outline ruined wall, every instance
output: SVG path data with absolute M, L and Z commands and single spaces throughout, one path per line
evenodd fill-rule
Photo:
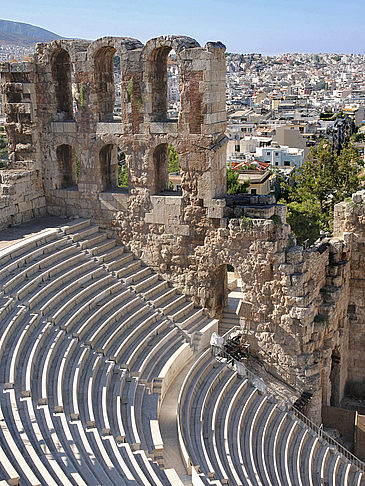
M 45 198 L 43 194 L 42 186 L 38 171 L 34 170 L 15 170 L 4 170 L 0 171 L 0 228 L 4 228 L 18 224 L 31 219 L 46 215 L 46 209 Z
M 46 203 L 43 189 L 39 147 L 39 133 L 36 122 L 37 116 L 36 108 L 37 104 L 35 92 L 36 81 L 35 66 L 31 61 L 21 63 L 2 63 L 1 68 L 1 89 L 6 122 L 5 126 L 9 145 L 8 162 L 9 170 L 0 170 L 0 229 L 46 214 Z
M 344 202 L 335 206 L 335 213 L 334 236 L 338 238 L 347 239 L 351 248 L 351 253 L 349 254 L 350 266 L 350 273 L 348 305 L 347 311 L 349 322 L 349 342 L 348 365 L 348 379 L 349 383 L 360 383 L 365 384 L 365 297 L 365 191 L 361 191 L 352 195 L 352 202 Z M 365 397 L 365 385 L 362 396 Z
M 241 325 L 247 340 L 269 367 L 298 389 L 314 392 L 306 413 L 321 423 L 321 405 L 340 405 L 346 383 L 357 380 L 364 384 L 364 298 L 363 293 L 364 195 L 355 195 L 354 202 L 336 205 L 334 238 L 322 240 L 308 250 L 297 246 L 286 222 L 286 207 L 276 204 L 272 196 L 227 196 L 225 176 L 226 161 L 225 66 L 224 46 L 220 43 L 209 43 L 203 48 L 192 38 L 168 35 L 151 40 L 144 45 L 135 39 L 106 37 L 90 43 L 83 41 L 59 41 L 38 45 L 33 63 L 5 63 L 1 67 L 10 155 L 10 166 L 24 175 L 22 189 L 11 189 L 6 171 L 2 173 L 4 202 L 7 206 L 1 225 L 28 219 L 47 210 L 48 214 L 88 217 L 115 236 L 165 278 L 175 284 L 197 304 L 208 308 L 212 314 L 220 315 L 227 296 L 223 277 L 227 264 L 233 265 L 243 281 L 244 304 L 241 316 Z M 171 49 L 175 51 L 180 71 L 180 110 L 177 120 L 169 119 L 167 111 L 167 56 Z M 182 192 L 168 192 L 167 145 L 172 145 L 178 151 Z M 114 115 L 113 55 L 116 51 L 120 55 L 121 75 L 121 117 Z M 117 148 L 125 153 L 129 179 L 129 188 L 119 188 L 117 182 L 118 165 Z

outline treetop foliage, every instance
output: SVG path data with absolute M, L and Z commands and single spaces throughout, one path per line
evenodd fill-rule
M 178 154 L 177 152 L 172 145 L 168 145 L 168 173 L 180 172 L 179 171 Z
M 247 193 L 248 191 L 248 187 L 250 183 L 249 181 L 246 181 L 242 184 L 240 184 L 238 178 L 239 178 L 238 173 L 236 173 L 233 169 L 229 168 L 227 168 L 226 178 L 227 184 L 227 194 L 231 195 L 243 193 Z
M 363 167 L 363 163 L 356 149 L 350 145 L 346 145 L 338 155 L 332 152 L 329 142 L 323 141 L 317 147 L 312 149 L 304 164 L 293 173 L 290 181 L 282 184 L 284 201 L 288 206 L 288 221 L 300 244 L 307 238 L 311 244 L 320 236 L 320 230 L 331 230 L 334 205 L 342 201 L 358 190 L 360 186 L 359 175 Z

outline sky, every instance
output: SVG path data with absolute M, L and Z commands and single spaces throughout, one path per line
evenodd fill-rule
M 2 19 L 24 22 L 39 26 L 65 37 L 75 38 L 96 39 L 106 35 L 134 37 L 144 42 L 153 37 L 171 34 L 187 35 L 194 38 L 202 45 L 209 41 L 222 41 L 229 52 L 250 53 L 254 52 L 271 55 L 289 52 L 324 53 L 365 53 L 365 0 L 220 0 L 185 0 L 177 2 L 162 0 L 66 0 L 59 1 L 33 0 L 17 0 L 4 3 L 0 13 Z

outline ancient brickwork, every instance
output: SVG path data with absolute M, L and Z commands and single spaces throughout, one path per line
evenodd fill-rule
M 46 203 L 43 190 L 38 137 L 36 108 L 37 104 L 35 91 L 36 83 L 35 64 L 30 62 L 22 63 L 5 63 L 2 70 L 1 81 L 1 88 L 6 119 L 6 129 L 9 147 L 8 152 L 8 164 L 9 170 L 0 172 L 0 227 L 2 228 L 19 223 L 46 214 Z
M 43 194 L 41 181 L 37 170 L 15 170 L 0 171 L 0 227 L 4 228 L 15 225 L 34 218 L 46 215 L 46 202 Z
M 349 292 L 347 313 L 349 321 L 348 380 L 350 384 L 361 383 L 363 386 L 365 382 L 365 333 L 364 329 L 365 315 L 365 302 L 364 298 L 365 288 L 365 190 L 352 195 L 352 201 L 348 203 L 341 203 L 335 206 L 335 213 L 334 236 L 348 241 L 348 245 L 351 249 L 347 256 L 350 263 L 350 271 Z
M 144 45 L 135 39 L 107 37 L 93 41 L 56 41 L 49 44 L 38 44 L 33 62 L 1 64 L 1 71 L 11 171 L 2 171 L 2 213 L 0 226 L 17 223 L 42 214 L 88 217 L 119 239 L 130 249 L 199 304 L 210 309 L 211 314 L 219 316 L 227 300 L 227 264 L 232 265 L 242 278 L 244 298 L 240 310 L 241 324 L 247 339 L 271 371 L 301 390 L 307 389 L 315 393 L 307 411 L 315 421 L 321 421 L 321 405 L 339 405 L 347 383 L 365 382 L 364 333 L 364 195 L 355 195 L 352 203 L 336 205 L 334 238 L 322 240 L 308 250 L 297 246 L 286 222 L 286 208 L 269 196 L 226 196 L 225 77 L 224 45 L 210 42 L 202 49 L 194 39 L 178 36 L 167 36 L 150 40 Z M 177 120 L 169 119 L 167 108 L 167 57 L 171 49 L 175 51 L 180 72 L 180 110 Z M 178 151 L 181 180 L 181 192 L 168 191 L 167 151 L 170 144 Z M 120 56 L 121 78 L 121 114 L 114 115 L 114 88 L 113 57 L 116 52 Z M 118 188 L 118 150 L 124 152 L 128 170 L 129 188 Z

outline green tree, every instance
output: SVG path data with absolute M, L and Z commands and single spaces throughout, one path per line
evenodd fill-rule
M 129 186 L 128 175 L 128 171 L 127 164 L 122 165 L 124 166 L 118 164 L 118 187 L 127 187 Z
M 332 152 L 328 142 L 323 141 L 310 152 L 305 163 L 294 172 L 290 182 L 282 184 L 283 194 L 288 207 L 288 221 L 291 225 L 293 232 L 297 237 L 299 244 L 308 238 L 312 244 L 320 234 L 320 230 L 331 230 L 331 226 L 334 205 L 348 197 L 359 189 L 360 185 L 359 174 L 362 167 L 362 162 L 355 148 L 350 145 L 345 146 L 339 155 Z
M 326 231 L 329 227 L 328 217 L 321 210 L 318 202 L 314 199 L 308 199 L 300 202 L 295 202 L 295 201 L 287 203 L 287 221 L 290 225 L 292 230 L 296 237 L 299 244 L 303 244 L 304 241 L 308 240 L 311 245 L 320 235 L 321 230 Z
M 176 150 L 175 150 L 173 146 L 169 145 L 168 148 L 168 172 L 170 173 L 179 172 L 178 154 Z
M 355 133 L 352 135 L 350 140 L 353 142 L 357 143 L 358 142 L 365 142 L 365 133 L 359 132 L 361 133 Z
M 227 168 L 227 173 L 226 177 L 227 185 L 227 194 L 232 195 L 242 193 L 247 193 L 248 191 L 249 181 L 245 181 L 244 183 L 240 184 L 238 179 L 239 179 L 238 173 L 236 173 L 233 169 L 229 168 Z

